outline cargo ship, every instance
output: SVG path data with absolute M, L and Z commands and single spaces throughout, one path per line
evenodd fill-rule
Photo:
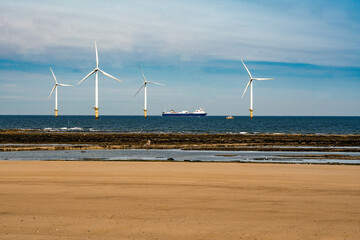
M 163 117 L 205 117 L 207 114 L 204 110 L 200 108 L 194 112 L 185 111 L 177 112 L 173 110 L 172 110 L 169 112 L 164 111 L 162 114 Z

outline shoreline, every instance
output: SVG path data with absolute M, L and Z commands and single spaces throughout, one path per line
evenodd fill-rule
M 76 126 L 75 129 L 70 128 L 69 130 L 56 130 L 36 129 L 25 129 L 21 128 L 7 129 L 0 129 L 0 133 L 17 133 L 15 132 L 22 133 L 55 133 L 64 134 L 69 133 L 88 134 L 172 134 L 177 135 L 175 134 L 182 135 L 256 135 L 291 135 L 314 136 L 360 136 L 360 133 L 351 133 L 347 134 L 343 133 L 306 133 L 288 132 L 290 133 L 284 132 L 266 132 L 260 133 L 262 132 L 192 132 L 194 131 L 185 132 L 169 131 L 171 132 L 155 131 L 146 132 L 134 131 L 136 132 L 128 131 L 119 131 L 103 130 L 105 131 L 99 130 L 88 131 L 82 130 L 76 130 Z
M 12 130 L 0 130 L 0 151 L 30 151 L 53 150 L 91 150 L 122 149 L 171 149 L 194 150 L 247 151 L 283 151 L 302 152 L 306 151 L 329 152 L 360 152 L 360 135 L 313 135 L 291 134 L 258 134 L 254 135 L 250 134 L 178 134 L 170 133 L 166 134 L 150 133 L 87 133 L 68 132 L 64 133 L 54 132 L 30 131 Z M 151 145 L 145 145 L 150 138 Z
M 181 162 L 188 163 L 207 163 L 211 164 L 212 163 L 217 164 L 215 163 L 232 164 L 260 164 L 278 165 L 276 164 L 285 165 L 321 165 L 325 166 L 328 165 L 337 166 L 335 165 L 342 166 L 360 166 L 360 164 L 356 163 L 336 163 L 338 162 L 332 163 L 313 163 L 301 162 L 303 163 L 297 162 L 261 162 L 239 161 L 213 161 L 191 160 L 186 160 L 182 161 L 176 160 L 143 160 L 137 159 L 119 160 L 97 159 L 89 159 L 73 160 L 69 160 L 59 159 L 57 160 L 37 160 L 39 161 L 60 162 L 64 161 L 65 162 L 126 162 L 124 163 L 129 162 L 129 163 L 134 162 L 138 163 L 139 162 L 165 163 L 177 163 Z M 23 160 L 0 160 L 0 162 L 3 161 L 9 161 L 13 162 L 18 161 L 25 161 Z

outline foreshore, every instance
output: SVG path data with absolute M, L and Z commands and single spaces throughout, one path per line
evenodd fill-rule
M 171 133 L 167 134 L 147 133 L 98 133 L 80 132 L 76 133 L 72 132 L 68 133 L 15 130 L 0 130 L 0 151 L 62 150 L 120 149 L 172 149 L 195 150 L 256 151 L 260 149 L 263 151 L 310 151 L 314 150 L 328 152 L 360 152 L 360 135 L 311 135 L 289 134 L 258 134 L 254 135 L 246 134 L 177 134 Z M 149 144 L 146 143 L 150 140 Z
M 0 238 L 9 240 L 16 239 L 148 239 L 259 239 L 267 240 L 288 239 L 360 239 L 360 178 L 358 166 L 307 165 L 239 164 L 233 163 L 139 162 L 121 162 L 7 161 L 0 161 Z

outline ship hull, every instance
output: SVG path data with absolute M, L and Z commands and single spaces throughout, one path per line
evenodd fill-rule
M 162 113 L 162 116 L 165 117 L 204 117 L 208 114 L 206 113 Z

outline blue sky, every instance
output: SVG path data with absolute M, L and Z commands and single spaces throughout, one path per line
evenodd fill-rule
M 0 0 L 0 105 L 0 114 L 53 114 L 54 98 L 47 99 L 53 85 L 50 69 L 51 65 L 60 83 L 75 84 L 95 67 L 94 40 L 98 43 L 100 68 L 123 81 L 124 83 L 99 75 L 99 99 L 100 115 L 141 115 L 143 107 L 143 92 L 134 98 L 135 93 L 142 83 L 141 75 L 137 66 L 139 62 L 148 80 L 166 84 L 166 86 L 150 86 L 148 93 L 148 114 L 159 115 L 164 109 L 191 110 L 202 107 L 211 115 L 249 115 L 249 93 L 240 98 L 249 78 L 239 59 L 244 59 L 254 77 L 274 77 L 275 81 L 254 82 L 254 115 L 360 116 L 360 1 L 286 1 L 282 0 L 268 1 L 156 1 L 50 1 Z M 94 78 L 89 78 L 74 88 L 59 88 L 59 114 L 70 114 L 93 115 L 94 97 Z

